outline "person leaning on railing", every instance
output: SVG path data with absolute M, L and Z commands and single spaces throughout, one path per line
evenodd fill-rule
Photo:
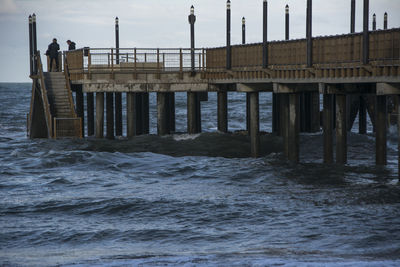
M 69 51 L 74 50 L 76 49 L 76 45 L 75 42 L 70 41 L 72 40 L 67 40 L 68 48 Z

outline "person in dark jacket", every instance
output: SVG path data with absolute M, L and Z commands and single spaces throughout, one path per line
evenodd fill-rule
M 72 40 L 67 40 L 68 48 L 69 51 L 74 50 L 76 49 L 76 45 L 75 42 L 70 41 Z
M 52 43 L 50 45 L 49 43 L 48 49 L 46 53 L 46 55 L 48 55 L 50 59 L 50 69 L 48 70 L 52 71 L 52 67 L 53 59 L 56 61 L 56 65 L 57 71 L 59 68 L 58 52 L 60 49 L 60 47 L 58 43 L 56 38 L 54 38 Z

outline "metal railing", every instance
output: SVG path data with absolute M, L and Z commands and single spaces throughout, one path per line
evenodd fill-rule
M 83 138 L 82 129 L 82 118 L 78 117 L 72 118 L 60 118 L 54 117 L 54 123 L 53 121 L 54 130 L 53 128 L 54 133 L 53 138 L 64 137 L 62 138 L 69 137 L 74 137 Z
M 206 55 L 204 49 L 194 49 L 194 66 L 191 65 L 191 49 L 177 49 L 171 48 L 163 49 L 141 48 L 89 48 L 87 54 L 88 56 L 83 65 L 84 70 L 88 71 L 105 69 L 113 72 L 124 71 L 124 70 L 138 72 L 162 72 L 169 72 L 191 71 L 191 70 L 200 71 L 205 69 Z

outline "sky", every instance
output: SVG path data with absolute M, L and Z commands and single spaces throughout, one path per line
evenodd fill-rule
M 0 0 L 0 82 L 29 82 L 29 51 L 28 16 L 33 13 L 37 15 L 38 50 L 44 53 L 53 38 L 57 38 L 62 50 L 67 50 L 66 39 L 76 42 L 78 48 L 87 46 L 95 48 L 110 48 L 115 46 L 114 22 L 117 15 L 120 22 L 120 48 L 190 48 L 190 30 L 188 20 L 191 5 L 194 5 L 196 18 L 195 28 L 196 36 L 196 47 L 213 47 L 224 46 L 226 38 L 226 0 L 220 0 L 56 0 Z M 306 0 L 268 0 L 268 40 L 284 40 L 284 26 L 285 4 L 290 6 L 290 39 L 304 38 L 306 31 Z M 348 33 L 350 28 L 350 0 L 313 0 L 313 36 L 330 35 Z M 262 12 L 263 0 L 231 0 L 232 20 L 232 45 L 241 43 L 241 18 L 246 16 L 246 42 L 251 43 L 262 42 Z M 372 25 L 372 14 L 376 12 L 378 29 L 383 27 L 383 17 L 385 10 L 389 16 L 389 28 L 400 28 L 400 0 L 370 0 L 370 25 Z M 362 18 L 363 0 L 356 0 L 356 32 L 362 31 Z

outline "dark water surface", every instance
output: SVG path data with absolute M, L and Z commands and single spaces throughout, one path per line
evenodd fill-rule
M 138 137 L 132 140 L 121 139 L 109 141 L 90 138 L 82 140 L 30 140 L 26 138 L 26 115 L 29 111 L 30 95 L 30 84 L 0 84 L 0 265 L 11 266 L 183 266 L 400 266 L 400 188 L 397 178 L 397 131 L 392 128 L 389 134 L 388 166 L 380 169 L 374 165 L 374 137 L 370 134 L 364 137 L 352 132 L 349 136 L 349 166 L 322 165 L 322 133 L 301 135 L 301 164 L 295 166 L 282 159 L 281 138 L 268 135 L 262 137 L 262 158 L 256 159 L 249 158 L 249 138 L 240 134 L 228 135 L 216 133 L 216 95 L 210 94 L 209 101 L 202 104 L 203 128 L 205 133 L 198 135 L 179 134 L 163 137 L 152 135 Z M 245 125 L 245 96 L 241 94 L 229 94 L 229 126 L 232 131 L 243 129 Z M 271 95 L 260 94 L 261 130 L 271 131 Z M 177 94 L 177 131 L 186 132 L 186 94 Z M 151 126 L 154 135 L 156 127 L 155 96 L 151 95 Z

